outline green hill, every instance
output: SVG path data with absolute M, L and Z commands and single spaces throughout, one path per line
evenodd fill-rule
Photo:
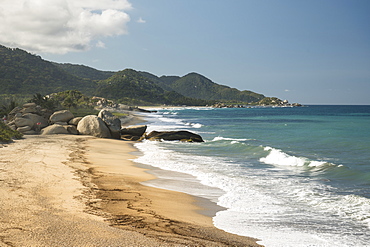
M 264 98 L 263 94 L 258 94 L 251 91 L 241 91 L 237 89 L 215 83 L 209 79 L 197 73 L 190 73 L 182 77 L 176 76 L 163 76 L 159 77 L 147 72 L 140 72 L 130 69 L 126 69 L 119 72 L 100 71 L 83 65 L 63 64 L 54 63 L 44 60 L 39 56 L 34 55 L 20 49 L 8 48 L 0 45 L 0 94 L 7 95 L 30 95 L 39 94 L 43 95 L 70 90 L 77 90 L 86 95 L 94 95 L 120 101 L 121 103 L 150 104 L 196 105 L 202 105 L 211 104 L 216 101 L 227 102 L 239 102 L 250 103 L 257 102 Z
M 169 81 L 171 88 L 177 92 L 185 96 L 195 98 L 209 100 L 227 101 L 250 102 L 256 102 L 260 100 L 265 97 L 264 95 L 255 93 L 247 90 L 243 91 L 223 85 L 220 85 L 201 75 L 196 73 L 190 73 L 176 80 Z
M 117 100 L 122 103 L 147 104 L 163 104 L 186 105 L 204 105 L 212 102 L 208 102 L 200 99 L 192 99 L 184 96 L 176 92 L 165 90 L 155 82 L 156 78 L 155 76 L 148 73 L 143 77 L 143 72 L 139 72 L 132 69 L 126 69 L 116 73 L 111 77 L 105 80 L 99 82 L 99 86 L 96 91 L 96 95 L 102 97 Z
M 158 77 L 154 75 L 150 74 L 146 72 L 139 72 L 144 76 L 151 80 L 161 87 L 167 90 L 172 90 L 183 95 L 187 97 L 198 99 L 209 100 L 235 102 L 243 102 L 250 103 L 257 102 L 264 98 L 264 95 L 255 93 L 247 90 L 243 91 L 223 85 L 218 84 L 203 76 L 199 74 L 195 73 L 190 73 L 182 77 L 176 76 L 164 76 Z
M 78 65 L 67 63 L 59 64 L 61 63 L 52 63 L 56 66 L 62 69 L 68 73 L 78 77 L 93 80 L 95 81 L 108 79 L 109 77 L 113 76 L 115 72 L 107 71 L 102 71 L 83 65 Z
M 72 75 L 57 67 L 50 62 L 44 60 L 39 56 L 33 55 L 20 49 L 14 49 L 0 46 L 0 82 L 1 94 L 33 94 L 37 93 L 46 94 L 68 90 L 81 90 L 88 94 L 92 93 L 96 86 L 95 83 L 88 79 L 83 79 Z

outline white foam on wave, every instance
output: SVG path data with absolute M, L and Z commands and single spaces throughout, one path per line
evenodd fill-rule
M 231 138 L 227 138 L 219 136 L 217 137 L 213 137 L 215 138 L 211 141 L 246 141 L 251 139 L 243 139 Z
M 197 182 L 204 185 L 209 186 L 205 194 L 199 194 L 199 190 L 185 186 L 178 187 L 177 190 L 186 193 L 207 198 L 217 203 L 217 198 L 223 194 L 221 190 L 210 181 L 211 174 L 207 173 L 207 165 L 211 166 L 215 163 L 212 158 L 193 156 L 190 157 L 171 150 L 165 149 L 159 145 L 167 143 L 182 145 L 184 143 L 178 142 L 161 142 L 163 143 L 148 141 L 144 141 L 135 145 L 138 149 L 143 152 L 143 155 L 133 160 L 138 163 L 149 165 L 166 170 L 185 173 L 189 174 L 195 177 Z M 196 164 L 200 163 L 206 166 L 202 167 Z
M 150 124 L 148 125 L 148 129 L 147 131 L 149 132 L 153 130 L 159 131 L 174 130 L 186 129 L 190 128 L 199 129 L 203 127 L 202 123 L 198 123 L 186 122 L 185 119 L 177 118 L 173 117 L 173 116 L 178 114 L 178 112 L 161 112 L 159 113 L 154 113 L 148 116 L 146 116 L 146 119 L 149 120 Z
M 168 111 L 170 112 L 163 112 L 163 115 L 176 115 L 179 113 L 177 112 L 172 112 Z
M 189 126 L 191 126 L 193 128 L 201 128 L 203 125 L 199 123 L 187 123 L 184 125 Z
M 318 167 L 324 165 L 330 164 L 330 163 L 323 161 L 313 161 L 308 159 L 304 157 L 298 157 L 290 155 L 289 155 L 281 150 L 270 147 L 265 147 L 264 150 L 269 152 L 269 153 L 266 157 L 260 158 L 260 162 L 267 164 L 281 166 L 301 167 L 305 166 L 312 167 Z

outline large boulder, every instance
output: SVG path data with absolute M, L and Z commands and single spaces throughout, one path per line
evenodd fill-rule
M 38 113 L 40 111 L 41 107 L 36 105 L 35 103 L 27 103 L 23 105 L 22 113 L 23 112 L 24 113 Z
M 67 129 L 63 126 L 58 124 L 53 124 L 55 125 L 51 125 L 41 130 L 41 135 L 45 135 L 60 134 L 70 134 Z
M 111 134 L 109 129 L 103 120 L 97 116 L 93 115 L 89 115 L 84 117 L 78 122 L 77 129 L 80 134 L 85 135 L 91 135 L 96 137 L 105 138 L 111 138 Z
M 141 137 L 145 132 L 147 128 L 147 126 L 145 125 L 137 125 L 139 126 L 134 126 L 122 128 L 121 131 L 121 135 L 135 136 L 139 136 Z
M 98 115 L 98 117 L 102 119 L 105 122 L 109 129 L 111 133 L 111 137 L 116 139 L 120 139 L 121 137 L 120 133 L 121 127 L 121 120 L 116 116 L 115 116 L 110 112 L 106 110 L 101 110 Z
M 31 119 L 32 123 L 33 121 L 32 129 L 36 130 L 38 128 L 43 128 L 47 126 L 48 126 L 48 120 L 43 117 L 37 114 L 29 113 L 25 113 L 27 114 L 23 114 L 23 118 L 26 118 Z
M 50 121 L 51 123 L 62 122 L 67 122 L 74 118 L 74 115 L 68 110 L 63 110 L 55 112 L 50 116 Z
M 83 117 L 76 117 L 72 119 L 68 122 L 70 125 L 74 125 L 77 126 L 79 122 L 82 118 Z
M 74 135 L 78 135 L 79 133 L 76 126 L 74 125 L 68 125 L 66 126 L 62 126 L 66 128 L 69 133 Z
M 162 140 L 173 141 L 175 140 L 193 142 L 204 142 L 201 136 L 197 134 L 187 131 L 165 131 L 161 132 L 157 131 L 153 131 L 148 134 L 145 138 L 151 140 Z
M 24 133 L 31 130 L 31 127 L 29 126 L 25 126 L 21 127 L 18 127 L 16 130 L 22 133 Z
M 14 122 L 17 127 L 32 126 L 33 126 L 33 121 L 31 119 L 23 117 L 24 116 L 20 116 L 15 118 Z
M 22 127 L 29 126 L 31 129 L 36 130 L 36 129 L 45 127 L 48 125 L 48 121 L 43 117 L 39 115 L 31 113 L 27 113 L 22 115 L 19 113 L 17 114 L 16 115 L 14 121 L 15 126 L 20 127 Z
M 77 135 L 79 134 L 77 130 L 76 126 L 72 125 L 65 125 L 53 124 L 55 125 L 51 125 L 41 130 L 41 135 L 45 135 L 60 134 L 72 134 Z

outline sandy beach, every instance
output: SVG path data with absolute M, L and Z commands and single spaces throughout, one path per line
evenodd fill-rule
M 233 235 L 217 229 L 212 224 L 212 218 L 199 214 L 202 209 L 196 198 L 183 193 L 159 189 L 141 185 L 140 182 L 156 178 L 137 166 L 130 160 L 135 157 L 131 153 L 136 151 L 131 142 L 109 139 L 101 139 L 87 136 L 71 135 L 52 135 L 48 136 L 29 136 L 0 148 L 0 246 L 259 246 L 254 239 Z

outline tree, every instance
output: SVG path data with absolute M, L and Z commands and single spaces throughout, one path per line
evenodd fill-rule
M 34 97 L 28 102 L 32 102 L 37 104 L 44 108 L 51 110 L 55 110 L 56 106 L 56 102 L 48 97 L 46 96 L 41 95 L 40 93 L 36 93 L 36 94 L 32 96 Z

